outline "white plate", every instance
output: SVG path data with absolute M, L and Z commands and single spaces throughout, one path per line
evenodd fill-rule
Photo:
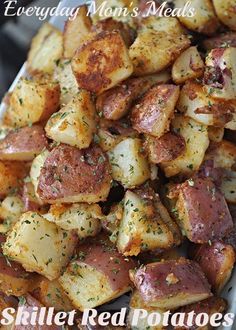
M 227 299 L 229 305 L 228 312 L 236 314 L 236 284 L 234 287 L 234 283 L 236 283 L 236 268 L 231 279 L 228 283 L 223 292 L 221 296 Z M 86 2 L 82 0 L 63 0 L 58 5 L 59 9 L 64 7 L 69 8 L 74 8 Z M 50 23 L 61 30 L 63 30 L 64 24 L 67 19 L 66 17 L 58 16 L 50 18 Z M 9 90 L 12 91 L 20 78 L 27 75 L 26 70 L 26 65 L 24 64 L 16 77 Z M 127 303 L 126 297 L 116 300 L 117 307 L 113 302 L 108 308 L 114 309 L 115 306 L 117 310 L 122 307 L 121 302 Z M 221 327 L 217 330 L 236 330 L 236 319 L 232 327 Z M 0 105 L 0 117 L 6 109 L 5 103 Z

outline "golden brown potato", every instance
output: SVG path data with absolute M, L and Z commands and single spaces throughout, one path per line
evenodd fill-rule
M 222 141 L 211 146 L 207 152 L 206 156 L 206 160 L 207 159 L 213 160 L 215 169 L 216 168 L 223 168 L 227 170 L 234 170 L 236 163 L 236 145 L 231 142 L 224 140 L 222 140 Z
M 193 17 L 188 17 L 187 15 L 183 15 L 179 17 L 180 22 L 189 29 L 198 32 L 208 35 L 211 35 L 215 33 L 219 26 L 219 23 L 214 11 L 214 8 L 211 1 L 209 0 L 192 0 L 188 2 L 190 2 L 191 8 L 195 8 Z M 187 2 L 187 0 L 176 0 L 174 3 L 176 8 L 183 8 Z
M 63 57 L 66 58 L 71 58 L 74 56 L 75 52 L 90 36 L 92 24 L 90 16 L 86 14 L 88 14 L 88 9 L 86 5 L 84 5 L 74 10 L 76 11 L 75 12 L 72 17 L 69 18 L 66 22 L 64 27 L 63 40 Z
M 215 292 L 219 294 L 230 279 L 236 258 L 234 250 L 232 246 L 221 242 L 214 242 L 211 244 L 206 244 L 198 246 L 194 249 L 193 256 L 194 254 L 194 259 L 201 267 L 207 277 L 210 284 L 211 284 L 212 288 Z
M 37 192 L 41 200 L 50 204 L 61 203 L 71 203 L 80 202 L 95 203 L 106 200 L 110 190 L 111 182 L 110 167 L 107 157 L 98 146 L 93 146 L 87 149 L 80 150 L 74 147 L 65 145 L 61 145 L 54 148 L 48 155 L 40 172 Z
M 28 55 L 27 66 L 28 71 L 32 74 L 41 73 L 47 73 L 52 74 L 55 66 L 55 63 L 61 58 L 63 50 L 63 42 L 62 33 L 54 27 L 48 23 L 44 23 L 34 38 L 33 38 L 30 50 Z
M 10 97 L 9 105 L 4 116 L 4 122 L 12 126 L 18 127 L 22 127 L 45 120 L 49 118 L 53 112 L 57 111 L 59 106 L 60 96 L 60 89 L 58 84 L 49 80 L 44 81 L 36 80 L 29 80 L 25 78 L 21 78 Z
M 223 127 L 219 127 L 209 126 L 208 129 L 208 133 L 210 141 L 217 142 L 221 142 L 223 140 L 224 134 L 224 129 Z
M 3 140 L 0 140 L 0 160 L 23 161 L 29 161 L 34 159 L 43 149 L 48 147 L 48 143 L 43 127 L 38 125 L 34 125 L 31 127 L 26 127 L 11 131 Z
M 72 68 L 75 76 L 80 87 L 87 90 L 98 94 L 114 86 L 129 77 L 133 71 L 133 66 L 128 54 L 128 51 L 124 42 L 119 32 L 117 30 L 112 32 L 103 32 L 99 34 L 93 39 L 82 46 L 77 50 L 72 60 Z
M 200 177 L 188 180 L 180 186 L 179 196 L 176 205 L 176 211 L 178 215 L 178 223 L 184 233 L 190 241 L 201 244 L 218 239 L 220 239 L 226 235 L 233 227 L 232 217 L 231 216 L 227 204 L 223 195 L 209 178 L 201 179 Z
M 136 99 L 140 97 L 152 86 L 157 83 L 163 83 L 168 82 L 170 77 L 167 71 L 156 75 L 152 75 L 140 78 L 133 78 L 129 79 L 121 84 L 99 95 L 97 99 L 96 104 L 97 111 L 107 119 L 113 120 L 117 120 L 125 116 L 128 112 Z
M 185 305 L 203 300 L 211 296 L 210 286 L 203 272 L 197 263 L 181 257 L 179 260 L 170 260 L 152 263 L 146 265 L 134 271 L 130 271 L 130 276 L 145 303 L 152 307 L 156 307 L 162 309 L 175 309 Z
M 1 233 L 5 233 L 9 231 L 13 225 L 17 222 L 23 212 L 24 206 L 23 202 L 20 196 L 14 195 L 16 196 L 8 196 L 1 202 L 0 207 L 0 219 L 4 221 L 3 222 L 0 226 L 0 231 Z
M 74 97 L 65 107 L 61 108 L 58 112 L 54 113 L 48 121 L 45 128 L 46 133 L 48 137 L 59 143 L 63 143 L 80 148 L 81 149 L 88 148 L 92 141 L 94 132 L 96 131 L 96 111 L 90 93 L 82 89 L 79 94 Z
M 224 24 L 232 30 L 236 31 L 236 15 L 235 4 L 235 0 L 223 0 L 225 1 L 217 0 L 213 0 L 213 4 L 217 15 L 218 17 L 221 21 Z
M 152 16 L 142 20 L 142 27 L 139 31 L 136 39 L 129 49 L 129 54 L 134 66 L 134 74 L 138 76 L 159 72 L 169 66 L 180 54 L 184 50 L 190 46 L 190 41 L 183 31 L 180 24 L 176 18 L 156 17 Z
M 236 111 L 235 113 L 234 111 L 232 120 L 228 122 L 225 126 L 225 128 L 235 131 L 236 129 Z
M 172 68 L 172 77 L 175 83 L 180 84 L 182 84 L 187 80 L 201 77 L 204 71 L 204 63 L 198 51 L 196 46 L 194 46 L 189 48 L 182 53 L 180 55 L 176 60 L 173 65 Z
M 133 108 L 132 112 L 131 117 L 133 128 L 137 130 L 140 133 L 144 133 L 152 135 L 159 138 L 167 131 L 169 130 L 170 122 L 173 117 L 176 103 L 178 99 L 179 95 L 179 87 L 172 85 L 159 85 L 153 87 L 145 94 L 137 105 Z

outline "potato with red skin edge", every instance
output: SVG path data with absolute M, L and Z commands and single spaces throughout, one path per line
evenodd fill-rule
M 195 247 L 193 252 L 194 260 L 200 265 L 212 287 L 212 290 L 218 294 L 220 293 L 229 280 L 236 260 L 236 256 L 234 250 L 232 246 L 218 241 L 211 244 L 205 244 Z
M 141 267 L 135 271 L 130 271 L 130 277 L 140 294 L 145 303 L 146 303 L 151 307 L 157 307 L 163 309 L 176 309 L 185 305 L 203 300 L 211 296 L 210 286 L 204 274 L 199 265 L 195 262 L 181 257 L 179 260 L 171 260 L 151 263 Z
M 133 65 L 129 57 L 128 51 L 124 42 L 119 32 L 117 31 L 113 31 L 111 32 L 101 32 L 93 39 L 89 41 L 79 48 L 72 59 L 72 69 L 79 85 L 79 87 L 85 89 L 94 93 L 99 94 L 106 90 L 111 88 L 122 81 L 128 78 L 133 72 Z
M 180 185 L 179 196 L 176 204 L 176 208 L 178 215 L 178 223 L 184 233 L 190 241 L 201 244 L 224 237 L 233 227 L 233 222 L 227 204 L 223 195 L 221 192 L 209 178 L 196 178 L 190 179 Z
M 212 326 L 209 324 L 203 327 L 198 327 L 195 322 L 195 316 L 201 313 L 206 313 L 210 318 L 213 314 L 218 313 L 224 314 L 227 308 L 227 303 L 225 299 L 218 297 L 214 296 L 199 302 L 182 307 L 179 311 L 180 313 L 184 313 L 187 315 L 192 312 L 194 311 L 195 315 L 193 319 L 193 326 L 188 326 L 187 323 L 187 318 L 186 316 L 185 323 L 186 321 L 185 326 L 176 326 L 175 325 L 174 330 L 211 330 Z
M 213 4 L 216 12 L 216 14 L 222 23 L 228 27 L 230 29 L 236 31 L 236 5 L 234 0 L 224 0 L 223 2 L 220 0 L 213 0 Z
M 133 104 L 135 100 L 142 96 L 147 90 L 157 83 L 163 83 L 167 82 L 170 77 L 168 73 L 163 72 L 159 74 L 140 78 L 131 78 L 125 81 L 120 85 L 116 86 L 109 90 L 99 95 L 96 102 L 96 107 L 97 111 L 103 115 L 106 119 L 113 120 L 117 120 L 125 116 L 128 112 Z
M 50 79 L 42 79 L 29 80 L 25 78 L 21 78 L 10 96 L 9 101 L 9 106 L 6 111 L 3 118 L 4 123 L 13 127 L 23 127 L 35 123 L 46 120 L 58 109 L 60 101 L 60 87 L 58 83 L 53 81 Z
M 0 235 L 0 254 L 1 252 L 0 259 L 0 290 L 9 296 L 9 295 L 20 296 L 26 293 L 32 289 L 36 285 L 38 278 L 37 274 L 28 273 L 20 264 L 14 261 L 10 260 L 5 256 L 3 255 L 2 250 L 2 244 L 5 243 L 6 239 L 1 233 Z
M 224 243 L 231 245 L 234 249 L 234 250 L 236 254 L 236 204 L 230 204 L 230 203 L 228 204 L 231 215 L 233 219 L 234 226 L 232 230 L 223 238 Z
M 140 101 L 133 109 L 131 115 L 132 124 L 134 129 L 135 129 L 140 133 L 144 133 L 152 135 L 156 137 L 161 137 L 165 132 L 169 130 L 170 121 L 174 115 L 175 106 L 179 96 L 179 87 L 172 85 L 159 85 L 153 87 L 142 97 Z
M 63 58 L 72 58 L 74 55 L 77 48 L 81 46 L 90 36 L 92 26 L 92 22 L 90 16 L 86 14 L 88 14 L 88 9 L 86 5 L 82 6 L 75 9 L 73 14 L 66 22 L 64 27 L 63 38 Z
M 93 308 L 103 304 L 112 300 L 131 290 L 131 286 L 132 284 L 129 278 L 129 270 L 135 268 L 136 264 L 132 259 L 128 259 L 122 256 L 111 243 L 103 239 L 99 240 L 95 241 L 91 241 L 78 246 L 77 250 L 77 254 L 79 257 L 77 260 L 71 261 L 63 275 L 59 278 L 59 282 L 72 302 L 75 307 L 81 311 L 83 311 L 87 308 Z
M 162 162 L 169 161 L 173 160 L 180 156 L 185 151 L 186 145 L 184 138 L 176 133 L 168 132 L 163 135 L 159 138 L 157 138 L 150 136 L 146 135 L 145 143 L 144 145 L 146 150 L 148 154 L 149 160 L 152 163 L 157 164 Z
M 218 35 L 218 36 L 207 39 L 205 39 L 202 43 L 202 47 L 203 45 L 204 49 L 209 51 L 215 48 L 217 48 L 236 47 L 236 32 L 230 32 L 232 31 L 222 34 Z
M 235 167 L 236 163 L 236 146 L 235 144 L 231 142 L 226 140 L 222 140 L 221 142 L 212 144 L 206 154 L 205 159 L 208 160 L 212 160 L 215 168 L 223 168 L 227 170 L 233 171 Z
M 38 125 L 34 125 L 31 127 L 26 126 L 10 132 L 3 140 L 0 140 L 0 160 L 21 161 L 29 161 L 34 159 L 43 149 L 48 147 L 48 143 L 43 127 Z
M 41 208 L 43 204 L 41 200 L 36 196 L 33 184 L 30 182 L 25 182 L 23 187 L 22 200 L 24 204 L 24 212 L 31 211 L 37 211 Z
M 40 172 L 39 181 L 37 192 L 41 200 L 50 204 L 61 203 L 69 203 L 80 202 L 95 203 L 106 200 L 110 190 L 111 184 L 110 166 L 107 157 L 100 148 L 99 146 L 95 145 L 87 149 L 80 150 L 74 147 L 66 145 L 61 145 L 54 148 L 48 155 Z
M 28 294 L 23 297 L 23 303 L 19 302 L 18 308 L 19 307 L 23 307 L 23 311 L 27 311 L 30 315 L 30 319 L 32 317 L 31 314 L 32 313 L 34 312 L 34 307 L 37 307 L 39 310 L 45 306 L 40 303 L 40 302 L 31 295 L 29 294 Z M 50 325 L 37 325 L 33 326 L 33 329 L 36 330 L 63 330 L 63 328 L 54 324 Z M 30 324 L 28 325 L 13 325 L 13 326 L 12 330 L 32 330 L 32 325 Z M 38 317 L 36 319 L 36 323 L 39 322 Z

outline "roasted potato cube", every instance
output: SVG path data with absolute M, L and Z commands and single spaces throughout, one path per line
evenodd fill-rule
M 133 66 L 128 54 L 128 51 L 124 42 L 119 32 L 117 30 L 112 32 L 103 32 L 97 35 L 93 40 L 89 41 L 77 50 L 72 60 L 72 68 L 75 76 L 80 87 L 87 90 L 98 94 L 106 90 L 111 88 L 122 81 L 128 78 L 133 72 Z
M 222 100 L 230 100 L 236 98 L 236 65 L 235 61 L 236 53 L 236 48 L 232 47 L 227 48 L 218 48 L 214 49 L 210 52 L 206 58 L 206 68 L 204 76 L 205 88 L 208 93 L 213 97 Z
M 158 72 L 169 66 L 180 54 L 184 50 L 190 46 L 190 42 L 188 38 L 185 34 L 180 24 L 176 18 L 156 17 L 152 16 L 143 20 L 142 28 L 139 31 L 136 39 L 129 49 L 129 54 L 134 66 L 134 74 L 139 76 Z
M 75 307 L 81 311 L 83 311 L 87 308 L 93 308 L 115 299 L 131 289 L 131 282 L 129 278 L 129 270 L 135 268 L 135 263 L 130 259 L 125 258 L 115 250 L 113 246 L 108 245 L 103 241 L 99 243 L 87 243 L 78 247 L 78 251 L 79 259 L 71 262 L 68 266 L 65 272 L 58 280 Z
M 88 148 L 92 141 L 93 135 L 96 131 L 95 108 L 90 95 L 87 91 L 81 91 L 78 96 L 76 96 L 64 107 L 59 111 L 53 114 L 47 123 L 45 129 L 48 137 L 59 143 L 63 143 L 80 148 L 81 149 Z
M 228 203 L 235 203 L 236 205 L 236 172 L 230 171 L 229 170 L 222 180 L 221 189 L 222 193 L 224 194 L 225 198 Z
M 103 217 L 100 206 L 97 204 L 90 205 L 83 203 L 79 204 L 67 205 L 57 204 L 59 205 L 52 205 L 48 213 L 42 216 L 52 223 L 53 221 L 56 225 L 65 230 L 73 230 L 77 232 L 80 239 L 85 238 L 91 236 L 96 236 L 99 232 L 101 228 L 101 224 L 100 221 Z
M 57 111 L 59 105 L 60 93 L 60 89 L 58 84 L 50 81 L 30 80 L 24 79 L 26 78 L 21 78 L 10 97 L 9 105 L 4 116 L 4 122 L 9 125 L 19 127 L 23 127 L 41 121 L 45 120 L 49 118 L 53 112 Z
M 182 15 L 182 16 L 178 17 L 181 23 L 186 27 L 191 30 L 208 35 L 211 35 L 215 33 L 219 26 L 219 23 L 214 11 L 214 8 L 211 1 L 209 0 L 192 0 L 190 1 L 191 7 L 195 9 L 193 14 L 192 17 Z M 187 1 L 188 0 L 176 0 L 174 3 L 176 8 L 182 8 L 186 5 Z
M 187 80 L 201 77 L 204 71 L 204 63 L 198 51 L 196 46 L 194 46 L 189 48 L 182 53 L 180 55 L 176 60 L 173 65 L 172 70 L 172 77 L 175 83 L 180 84 L 182 84 Z
M 7 196 L 2 202 L 0 205 L 0 218 L 4 221 L 2 226 L 0 227 L 2 232 L 8 231 L 14 223 L 18 220 L 21 215 L 23 211 L 24 205 L 21 198 L 18 196 Z
M 170 121 L 174 115 L 175 106 L 179 96 L 179 87 L 172 85 L 161 85 L 153 87 L 145 94 L 137 105 L 133 108 L 131 116 L 133 127 L 135 129 L 140 133 L 144 133 L 152 135 L 156 137 L 161 137 L 165 132 L 169 130 Z
M 184 233 L 190 241 L 201 244 L 224 237 L 233 227 L 232 217 L 231 216 L 227 204 L 223 195 L 209 178 L 201 179 L 203 178 L 198 178 L 194 179 L 190 179 L 181 185 L 176 207 L 178 215 L 178 223 Z
M 39 175 L 37 191 L 38 195 L 42 201 L 52 204 L 59 203 L 71 203 L 80 202 L 95 203 L 106 200 L 110 190 L 111 183 L 110 166 L 107 156 L 102 151 L 99 146 L 93 146 L 87 149 L 80 150 L 74 147 L 63 145 L 59 145 L 52 150 L 47 157 L 42 168 Z
M 136 99 L 143 95 L 150 87 L 157 83 L 164 83 L 168 81 L 169 77 L 168 73 L 163 72 L 159 74 L 140 78 L 131 78 L 124 82 L 120 85 L 113 88 L 105 92 L 98 96 L 96 103 L 96 107 L 98 112 L 102 114 L 106 119 L 113 120 L 117 120 L 125 116 L 128 112 Z
M 220 141 L 222 142 L 216 143 L 210 148 L 206 155 L 206 159 L 213 160 L 214 166 L 216 168 L 223 168 L 227 170 L 234 171 L 234 170 L 236 163 L 236 145 L 231 142 L 224 140 Z
M 149 161 L 155 164 L 161 163 L 167 161 L 171 161 L 183 154 L 186 148 L 185 141 L 183 137 L 175 133 L 170 132 L 163 134 L 160 138 L 156 138 L 151 136 L 146 135 L 145 144 L 145 149 L 148 153 Z
M 71 60 L 65 59 L 61 59 L 58 63 L 55 69 L 54 74 L 54 79 L 59 82 L 60 88 L 60 103 L 62 106 L 65 105 L 71 101 L 74 96 L 76 96 L 79 91 L 79 89 L 77 81 L 73 73 L 71 65 Z
M 185 143 L 186 147 L 185 152 L 177 158 L 171 161 L 161 163 L 161 167 L 162 167 L 167 177 L 173 176 L 179 174 L 190 175 L 193 171 L 198 170 L 204 158 L 205 152 L 209 145 L 209 140 L 208 136 L 207 127 L 188 117 L 176 115 L 173 121 L 172 120 L 173 131 L 180 135 L 185 139 Z
M 26 212 L 21 217 L 7 237 L 7 239 L 3 246 L 3 253 L 15 261 L 19 262 L 25 269 L 31 272 L 36 272 L 51 280 L 58 278 L 63 268 L 68 262 L 74 250 L 77 240 L 73 233 L 68 232 L 56 226 L 55 224 L 51 223 L 38 214 L 33 212 Z
M 124 202 L 124 212 L 120 224 L 117 242 L 117 246 L 119 251 L 126 256 L 138 255 L 141 251 L 152 250 L 159 248 L 169 248 L 173 245 L 174 241 L 172 233 L 162 220 L 160 214 L 155 210 L 155 206 L 151 199 L 143 198 L 134 192 L 128 190 L 125 195 Z
M 236 261 L 236 256 L 234 250 L 232 246 L 221 242 L 214 242 L 211 244 L 204 244 L 196 247 L 193 253 L 194 259 L 201 267 L 207 277 L 210 284 L 211 284 L 212 288 L 218 295 L 229 280 L 231 276 L 235 261 Z
M 73 16 L 68 19 L 65 24 L 63 36 L 63 57 L 66 58 L 71 58 L 74 56 L 75 52 L 80 46 L 84 44 L 84 43 L 89 37 L 91 32 L 92 22 L 90 17 L 88 14 L 88 9 L 86 5 L 77 8 L 74 13 Z
M 188 81 L 183 87 L 180 93 L 180 96 L 177 105 L 177 109 L 182 112 L 186 115 L 203 124 L 209 126 L 213 126 L 222 127 L 232 119 L 232 113 L 235 108 L 234 103 L 225 101 L 221 101 L 214 99 L 212 95 L 207 93 L 204 86 L 194 81 Z
M 151 307 L 147 304 L 145 303 L 137 289 L 132 294 L 131 299 L 129 305 L 128 324 L 131 330 L 142 330 L 146 329 L 153 330 L 164 330 L 165 328 L 162 324 L 163 317 L 162 314 L 166 311 L 155 307 Z M 159 313 L 160 315 L 160 323 L 154 326 L 150 326 L 148 322 L 148 316 L 152 313 Z M 141 309 L 146 311 L 148 315 L 140 315 L 140 317 L 139 317 L 136 322 L 134 318 L 136 312 Z M 157 318 L 157 322 L 159 321 Z
M 209 317 L 210 318 L 214 313 L 214 315 L 218 315 L 218 313 L 222 313 L 226 311 L 227 307 L 227 301 L 222 298 L 214 296 L 199 302 L 189 305 L 183 307 L 178 311 L 181 313 L 185 313 L 186 317 L 190 313 L 194 312 L 193 322 L 193 326 L 188 326 L 187 323 L 187 318 L 184 327 L 178 326 L 175 327 L 174 330 L 211 330 L 212 326 L 209 324 L 203 327 L 198 327 L 195 322 L 195 317 L 200 314 L 202 313 L 206 313 Z
M 61 58 L 63 50 L 63 42 L 62 33 L 54 27 L 48 23 L 44 23 L 35 37 L 33 39 L 30 50 L 28 55 L 27 66 L 28 71 L 32 74 L 43 73 L 47 73 L 52 74 L 55 66 L 55 63 Z
M 26 127 L 11 131 L 3 140 L 0 140 L 0 159 L 2 160 L 25 161 L 29 161 L 34 159 L 43 149 L 48 147 L 48 143 L 43 127 L 36 125 L 30 127 Z
M 223 140 L 224 134 L 224 129 L 223 127 L 219 127 L 209 126 L 208 128 L 208 132 L 209 140 L 215 142 L 221 142 Z
M 236 31 L 236 20 L 235 1 L 233 0 L 224 0 L 223 2 L 220 0 L 213 0 L 213 4 L 217 15 L 221 22 L 227 26 L 232 30 Z
M 211 296 L 210 286 L 203 272 L 197 263 L 181 257 L 179 260 L 170 260 L 152 263 L 144 266 L 135 271 L 130 271 L 130 276 L 145 303 L 152 307 L 156 307 L 162 309 L 175 309 L 185 305 L 203 300 Z
M 217 48 L 236 47 L 236 33 L 234 32 L 225 32 L 227 33 L 219 34 L 218 36 L 207 39 L 204 40 L 202 44 L 205 49 L 205 50 L 209 51 L 215 48 Z
M 142 151 L 142 143 L 140 139 L 136 138 L 126 138 L 112 149 L 108 151 L 109 158 L 112 169 L 112 176 L 114 180 L 121 182 L 122 185 L 127 188 L 133 188 L 142 184 L 150 178 L 150 171 L 147 159 L 145 157 Z

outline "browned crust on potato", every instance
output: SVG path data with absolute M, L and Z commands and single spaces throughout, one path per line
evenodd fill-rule
M 236 32 L 227 32 L 227 33 L 219 35 L 220 36 L 209 38 L 210 39 L 205 39 L 202 44 L 206 50 L 210 51 L 211 50 L 215 48 L 234 47 L 236 47 Z

